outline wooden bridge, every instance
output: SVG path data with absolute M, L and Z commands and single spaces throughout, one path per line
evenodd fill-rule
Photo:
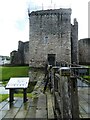
M 83 118 L 90 118 L 90 104 L 89 100 L 90 94 L 89 96 L 90 90 L 89 86 L 87 87 L 82 87 L 84 86 L 78 87 L 77 84 L 77 80 L 75 76 L 73 76 L 69 75 L 69 67 L 68 70 L 67 68 L 68 72 L 64 71 L 66 72 L 61 73 L 62 69 L 58 71 L 59 68 L 58 67 L 54 67 L 51 71 L 52 75 L 51 77 L 52 81 L 52 87 L 51 92 L 47 87 L 45 94 L 43 94 L 44 82 L 43 83 L 44 74 L 36 73 L 36 70 L 35 73 L 37 77 L 34 77 L 34 79 L 37 79 L 37 83 L 32 94 L 34 94 L 37 96 L 33 98 L 28 98 L 28 101 L 25 103 L 23 103 L 23 99 L 18 97 L 16 99 L 16 96 L 13 103 L 11 107 L 8 99 L 0 103 L 0 119 L 2 120 L 9 119 L 11 118 L 12 120 L 18 118 L 20 118 L 26 120 L 34 118 L 39 119 L 47 119 L 45 120 L 54 119 L 60 119 L 67 118 L 65 119 Z M 67 75 L 67 76 L 65 75 L 66 73 Z

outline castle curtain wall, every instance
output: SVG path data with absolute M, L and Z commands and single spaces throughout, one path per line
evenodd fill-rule
M 85 64 L 86 66 L 86 64 L 89 65 L 90 65 L 90 38 L 86 38 L 84 39 L 80 39 L 79 42 L 79 64 Z

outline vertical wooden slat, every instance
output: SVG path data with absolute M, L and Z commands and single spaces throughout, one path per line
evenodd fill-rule
M 77 78 L 73 76 L 71 78 L 70 76 L 71 88 L 71 103 L 72 107 L 71 105 L 72 109 L 72 118 L 76 118 L 74 119 L 79 118 L 79 106 L 78 97 L 77 84 Z

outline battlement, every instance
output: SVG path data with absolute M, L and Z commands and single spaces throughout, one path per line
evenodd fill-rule
M 31 11 L 33 12 L 29 13 L 29 17 L 35 15 L 44 15 L 57 14 L 70 14 L 70 16 L 72 11 L 71 8 L 66 9 L 62 8 L 64 9 L 61 8 L 59 9 L 51 9 L 45 10 L 35 11 Z

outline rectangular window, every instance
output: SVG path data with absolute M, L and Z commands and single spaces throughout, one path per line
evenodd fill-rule
M 44 44 L 47 44 L 48 40 L 48 37 L 46 35 L 44 38 Z

